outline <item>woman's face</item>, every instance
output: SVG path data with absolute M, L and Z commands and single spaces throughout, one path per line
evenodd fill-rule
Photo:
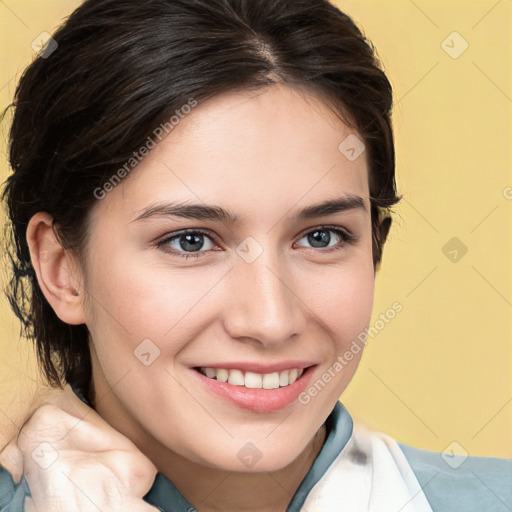
M 350 361 L 342 356 L 369 323 L 374 289 L 367 156 L 345 147 L 354 137 L 338 147 L 352 132 L 321 100 L 279 84 L 251 93 L 228 93 L 196 106 L 148 156 L 92 210 L 83 286 L 90 297 L 83 308 L 92 340 L 93 374 L 97 409 L 109 421 L 143 448 L 159 444 L 194 462 L 235 471 L 268 471 L 282 468 L 294 460 L 313 437 L 354 375 L 362 352 L 354 353 Z M 328 201 L 341 201 L 342 208 L 319 208 Z

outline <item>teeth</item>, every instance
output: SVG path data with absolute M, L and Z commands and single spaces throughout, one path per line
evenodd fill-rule
M 263 388 L 266 389 L 275 389 L 279 388 L 279 372 L 274 372 L 269 374 L 265 374 L 263 377 Z
M 262 375 L 260 374 L 250 372 L 246 372 L 245 377 L 245 387 L 250 388 L 258 389 L 263 387 L 262 380 Z
M 304 370 L 300 369 L 285 370 L 280 372 L 275 372 L 267 374 L 260 374 L 252 372 L 245 372 L 235 369 L 229 370 L 225 369 L 205 368 L 201 368 L 200 372 L 208 378 L 215 379 L 220 382 L 227 382 L 232 385 L 238 386 L 242 386 L 253 389 L 276 389 L 280 387 L 285 387 L 294 383 L 302 374 Z
M 219 370 L 214 370 L 216 373 L 216 379 L 221 382 L 227 382 L 228 380 L 229 375 L 227 370 L 225 369 L 217 369 Z
M 229 373 L 228 383 L 234 385 L 239 386 L 243 386 L 244 384 L 244 377 L 243 373 L 239 370 L 230 370 Z
M 215 378 L 217 373 L 215 369 L 211 368 L 206 368 L 205 371 L 206 376 L 210 378 Z

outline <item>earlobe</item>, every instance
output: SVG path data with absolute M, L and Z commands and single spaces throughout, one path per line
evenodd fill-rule
M 65 250 L 55 233 L 53 226 L 53 218 L 45 212 L 39 212 L 32 217 L 27 228 L 27 242 L 29 247 L 32 263 L 41 291 L 59 318 L 64 322 L 74 325 L 85 323 L 82 303 L 79 291 L 81 287 L 74 261 L 69 251 Z

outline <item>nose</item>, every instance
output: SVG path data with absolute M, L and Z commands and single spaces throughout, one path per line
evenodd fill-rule
M 269 347 L 278 347 L 288 342 L 294 335 L 298 335 L 303 332 L 305 320 L 305 305 L 294 286 L 292 273 L 284 260 L 266 250 L 251 264 L 238 257 L 234 267 L 228 275 L 228 297 L 224 317 L 224 327 L 232 338 L 248 341 Z

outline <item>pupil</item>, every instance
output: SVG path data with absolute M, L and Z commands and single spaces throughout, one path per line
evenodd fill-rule
M 184 250 L 192 250 L 192 251 L 201 249 L 204 244 L 201 235 L 189 234 L 184 234 L 180 240 L 180 247 Z M 185 242 L 182 240 L 185 239 Z
M 322 246 L 322 242 L 328 245 L 330 241 L 330 234 L 326 231 L 316 231 L 309 235 L 309 241 L 313 247 L 318 247 Z

